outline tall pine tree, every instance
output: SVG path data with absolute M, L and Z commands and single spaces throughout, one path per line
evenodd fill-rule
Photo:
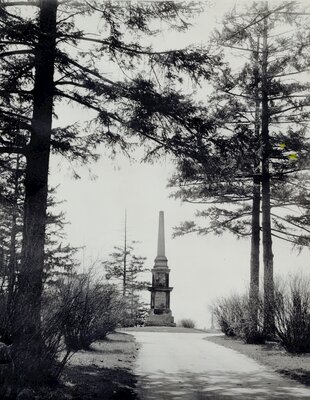
M 223 31 L 216 34 L 217 41 L 230 56 L 233 51 L 241 54 L 247 59 L 241 69 L 233 73 L 234 66 L 224 69 L 220 79 L 215 82 L 215 93 L 209 100 L 209 105 L 213 104 L 213 114 L 218 130 L 213 147 L 197 151 L 196 162 L 182 161 L 177 175 L 172 179 L 171 184 L 180 186 L 175 196 L 191 201 L 220 204 L 227 203 L 226 207 L 212 206 L 197 215 L 210 218 L 211 224 L 206 228 L 197 227 L 193 222 L 184 224 L 175 232 L 179 234 L 194 231 L 204 234 L 210 232 L 220 233 L 227 229 L 239 236 L 251 235 L 251 264 L 250 297 L 252 328 L 254 335 L 257 328 L 260 228 L 263 232 L 265 313 L 265 331 L 267 335 L 273 332 L 273 273 L 272 234 L 296 245 L 309 245 L 309 236 L 304 221 L 307 214 L 307 202 L 302 195 L 303 189 L 294 188 L 294 195 L 286 196 L 287 192 L 292 190 L 293 182 L 300 178 L 307 187 L 310 182 L 304 171 L 309 163 L 308 157 L 309 141 L 306 134 L 309 115 L 308 86 L 302 74 L 308 68 L 307 47 L 299 32 L 302 15 L 296 17 L 293 3 L 287 3 L 268 9 L 266 4 L 254 4 L 242 12 L 234 10 L 225 20 Z M 291 217 L 284 215 L 284 206 L 299 204 L 304 209 L 297 218 L 301 223 L 289 224 Z M 260 206 L 262 198 L 262 228 L 260 226 Z M 294 34 L 286 32 L 288 26 L 295 29 Z M 271 207 L 280 211 L 271 213 Z M 288 80 L 291 75 L 295 81 Z M 271 215 L 274 219 L 272 228 Z
M 177 29 L 185 29 L 189 26 L 185 19 L 193 12 L 197 11 L 197 5 L 168 2 L 128 4 L 127 3 L 74 1 L 40 0 L 36 1 L 0 2 L 0 21 L 1 41 L 0 106 L 2 138 L 0 153 L 21 153 L 26 160 L 22 258 L 18 283 L 18 311 L 14 342 L 17 369 L 25 380 L 44 378 L 41 356 L 45 350 L 41 335 L 41 303 L 43 284 L 43 273 L 49 162 L 52 149 L 70 158 L 84 161 L 95 158 L 94 149 L 100 145 L 126 151 L 137 143 L 149 145 L 151 151 L 176 149 L 182 142 L 182 135 L 196 128 L 196 110 L 189 98 L 174 88 L 182 73 L 195 80 L 209 77 L 210 72 L 219 60 L 200 50 L 194 49 L 154 51 L 149 45 L 142 45 L 139 36 L 157 34 L 153 24 L 159 21 Z M 86 130 L 80 122 L 58 129 L 52 127 L 54 114 L 57 104 L 74 103 L 92 112 L 93 117 Z M 87 34 L 83 28 L 83 22 L 86 18 L 99 24 L 96 35 Z M 110 67 L 118 69 L 119 73 L 109 74 Z M 161 78 L 166 83 L 162 86 L 158 83 Z M 138 62 L 142 67 L 137 71 Z

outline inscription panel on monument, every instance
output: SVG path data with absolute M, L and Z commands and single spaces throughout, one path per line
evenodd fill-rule
M 165 287 L 166 285 L 166 274 L 164 273 L 157 273 L 155 274 L 155 278 L 156 286 L 159 287 Z
M 166 308 L 166 293 L 164 292 L 156 292 L 155 299 L 155 308 Z

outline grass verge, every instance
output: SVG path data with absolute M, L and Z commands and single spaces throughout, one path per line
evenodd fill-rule
M 90 351 L 80 351 L 73 356 L 66 367 L 62 378 L 64 390 L 64 395 L 69 399 L 79 399 L 92 400 L 96 399 L 115 400 L 125 399 L 131 400 L 136 398 L 134 391 L 136 380 L 132 371 L 134 362 L 138 348 L 133 336 L 122 333 L 115 333 L 108 335 L 107 340 L 97 342 L 91 346 Z
M 310 354 L 295 355 L 287 353 L 278 343 L 267 343 L 263 345 L 247 344 L 244 343 L 240 340 L 233 338 L 222 336 L 209 336 L 204 339 L 219 345 L 235 350 L 257 361 L 262 364 L 270 367 L 276 371 L 290 378 L 300 382 L 310 387 Z
M 61 377 L 61 381 L 53 386 L 43 386 L 32 388 L 23 388 L 18 395 L 18 400 L 118 400 L 136 400 L 135 387 L 136 379 L 133 373 L 133 366 L 138 348 L 137 343 L 132 335 L 118 332 L 108 335 L 106 340 L 99 341 L 93 344 L 89 350 L 79 351 L 73 355 L 64 370 Z M 16 400 L 14 393 L 9 399 Z

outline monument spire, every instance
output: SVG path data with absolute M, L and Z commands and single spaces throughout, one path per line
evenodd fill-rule
M 146 321 L 146 325 L 165 326 L 175 326 L 174 319 L 170 307 L 170 293 L 173 288 L 169 286 L 169 274 L 170 270 L 167 265 L 168 261 L 165 254 L 165 242 L 164 219 L 164 212 L 160 210 L 159 215 L 158 235 L 157 250 L 157 255 L 155 259 L 154 267 L 152 270 L 152 286 L 148 287 L 148 289 L 151 293 L 151 302 L 149 315 Z
M 164 221 L 164 213 L 165 212 L 161 211 L 159 213 L 159 217 L 158 236 L 157 257 L 165 257 L 165 240 Z
M 164 212 L 160 210 L 159 215 L 158 235 L 157 250 L 157 255 L 155 259 L 155 263 L 154 268 L 160 267 L 164 267 L 168 268 L 167 261 L 168 261 L 165 255 L 165 240 L 164 219 Z

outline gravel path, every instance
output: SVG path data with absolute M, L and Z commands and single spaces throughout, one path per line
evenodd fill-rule
M 289 400 L 310 399 L 310 389 L 276 373 L 269 368 L 259 364 L 253 360 L 235 351 L 205 340 L 206 333 L 176 333 L 172 330 L 164 332 L 158 330 L 154 332 L 138 329 L 129 331 L 141 346 L 136 364 L 135 372 L 138 378 L 137 391 L 140 400 L 163 400 L 180 399 L 184 400 L 227 399 L 249 400 L 258 399 L 282 399 Z

